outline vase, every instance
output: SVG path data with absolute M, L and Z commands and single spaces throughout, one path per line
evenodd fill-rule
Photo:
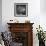
M 45 46 L 45 41 L 41 40 L 39 40 L 39 46 Z

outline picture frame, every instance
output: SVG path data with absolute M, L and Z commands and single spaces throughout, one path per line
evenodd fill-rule
M 27 17 L 28 15 L 28 3 L 14 3 L 14 16 L 17 17 Z

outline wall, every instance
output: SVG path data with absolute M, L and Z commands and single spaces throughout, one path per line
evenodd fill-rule
M 40 0 L 2 0 L 2 23 L 3 29 L 1 30 L 6 31 L 8 30 L 7 22 L 11 19 L 16 20 L 16 19 L 19 20 L 19 22 L 23 22 L 27 19 L 29 19 L 31 23 L 34 23 L 33 28 L 33 44 L 34 46 L 38 46 L 38 40 L 36 36 L 36 26 L 37 28 L 40 23 L 42 17 L 40 15 Z M 14 17 L 14 3 L 19 3 L 17 2 L 22 3 L 28 3 L 28 17 Z M 22 21 L 20 21 L 20 20 L 21 20 Z
M 40 6 L 41 12 L 45 14 L 46 12 L 46 0 L 40 0 Z
M 40 0 L 40 23 L 44 30 L 45 32 L 46 30 L 46 20 L 45 22 L 46 18 L 46 0 Z
M 38 1 L 38 0 L 35 0 L 35 1 L 34 0 L 23 0 L 23 1 L 22 0 L 4 0 L 2 1 L 2 22 L 3 22 L 3 26 L 5 26 L 6 24 L 10 19 L 16 19 L 19 20 L 20 22 L 24 22 L 26 20 L 26 18 L 28 18 L 30 21 L 38 24 L 40 22 L 40 17 L 39 16 L 40 16 L 40 0 Z M 28 17 L 14 17 L 14 4 L 16 2 L 18 3 L 18 2 L 25 2 L 28 3 Z M 18 18 L 20 18 L 18 19 Z M 23 19 L 22 19 L 23 18 Z M 21 20 L 21 21 L 20 20 Z M 38 20 L 38 21 L 37 21 Z M 6 29 L 6 28 L 5 29 Z
M 44 31 L 46 31 L 46 20 L 45 22 L 46 18 L 46 0 L 40 0 L 40 25 L 42 26 Z M 46 40 L 45 42 L 45 46 L 46 46 Z
M 2 28 L 2 0 L 0 0 L 0 31 L 3 31 L 1 30 Z

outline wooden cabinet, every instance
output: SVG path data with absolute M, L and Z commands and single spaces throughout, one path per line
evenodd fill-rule
M 20 43 L 24 44 L 21 46 L 33 46 L 33 30 L 31 29 L 33 29 L 32 25 L 34 24 L 32 23 L 6 23 L 10 26 L 8 27 L 9 29 L 10 32 L 11 30 L 13 41 Z

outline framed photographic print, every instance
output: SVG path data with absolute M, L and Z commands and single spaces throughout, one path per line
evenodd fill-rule
M 14 3 L 14 16 L 19 17 L 24 17 L 28 16 L 28 3 Z

